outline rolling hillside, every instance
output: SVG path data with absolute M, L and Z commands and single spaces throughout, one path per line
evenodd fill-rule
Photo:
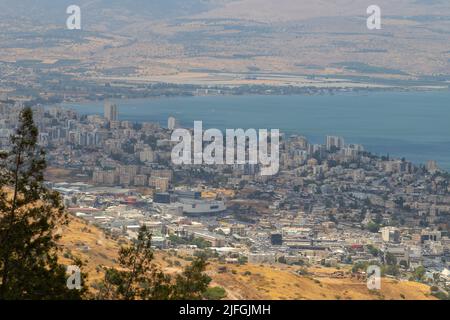
M 323 0 L 319 1 L 299 0 L 179 0 L 159 1 L 129 0 L 125 1 L 85 0 L 79 2 L 82 15 L 82 32 L 64 32 L 67 15 L 65 11 L 71 1 L 49 1 L 25 0 L 21 1 L 3 0 L 0 4 L 0 48 L 0 62 L 29 59 L 56 60 L 73 58 L 75 53 L 82 66 L 94 64 L 97 68 L 104 69 L 115 67 L 136 68 L 136 72 L 126 80 L 195 83 L 196 76 L 203 70 L 213 74 L 230 73 L 312 75 L 369 76 L 405 80 L 427 76 L 450 75 L 450 2 L 442 0 L 381 0 L 376 3 L 381 7 L 382 30 L 368 30 L 366 26 L 367 7 L 373 3 L 368 0 Z M 174 78 L 157 78 L 169 75 Z
M 220 266 L 225 266 L 215 262 L 210 262 L 207 272 L 213 280 L 211 286 L 222 286 L 227 292 L 227 299 L 234 300 L 263 299 L 320 300 L 371 300 L 376 299 L 393 300 L 434 300 L 435 298 L 429 295 L 430 290 L 429 286 L 414 282 L 383 279 L 381 292 L 372 292 L 367 289 L 365 282 L 346 276 L 342 278 L 335 278 L 332 273 L 337 269 L 327 268 L 309 268 L 309 275 L 302 276 L 297 273 L 300 267 L 291 267 L 280 265 L 246 265 L 242 266 L 226 265 L 227 272 L 218 272 Z M 71 222 L 68 227 L 62 230 L 61 246 L 65 255 L 69 254 L 81 259 L 85 265 L 82 270 L 88 274 L 88 279 L 90 284 L 101 279 L 103 274 L 96 268 L 101 265 L 106 266 L 116 266 L 117 253 L 120 246 L 118 242 L 108 238 L 98 229 L 76 218 L 71 218 Z M 181 255 L 177 257 L 167 252 L 158 251 L 155 261 L 169 273 L 175 273 L 180 271 L 182 266 L 188 263 Z M 62 257 L 61 262 L 70 263 L 69 259 Z M 176 261 L 180 262 L 180 267 L 174 267 Z

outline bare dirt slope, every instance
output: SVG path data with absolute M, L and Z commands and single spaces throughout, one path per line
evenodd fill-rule
M 429 295 L 430 290 L 429 286 L 414 282 L 406 282 L 389 279 L 383 279 L 381 292 L 372 292 L 368 290 L 364 281 L 354 279 L 347 275 L 343 278 L 335 278 L 332 274 L 338 270 L 331 268 L 309 268 L 309 275 L 301 276 L 297 274 L 299 267 L 289 267 L 281 265 L 248 265 L 242 266 L 226 265 L 227 271 L 223 273 L 218 272 L 218 268 L 223 265 L 211 261 L 207 271 L 213 280 L 211 285 L 224 287 L 227 292 L 227 299 L 234 300 L 263 299 L 296 299 L 319 300 L 323 299 L 334 300 L 338 299 L 357 300 L 389 299 L 400 300 L 420 300 L 435 299 Z M 76 218 L 71 218 L 71 223 L 62 232 L 61 246 L 66 257 L 61 258 L 62 263 L 71 264 L 68 255 L 80 258 L 84 264 L 83 271 L 88 274 L 89 284 L 101 279 L 103 274 L 97 267 L 102 266 L 117 266 L 117 254 L 120 246 L 117 241 L 105 236 L 102 231 Z M 177 257 L 166 252 L 157 251 L 155 261 L 163 267 L 166 272 L 173 273 L 180 272 L 182 266 L 188 263 L 182 256 Z M 179 266 L 174 265 L 175 261 L 181 262 Z
M 216 273 L 212 276 L 216 284 L 224 287 L 229 294 L 228 299 L 261 299 L 328 300 L 372 300 L 377 299 L 392 300 L 427 300 L 436 298 L 429 296 L 430 288 L 426 285 L 414 282 L 406 282 L 383 278 L 381 291 L 377 292 L 368 290 L 365 282 L 348 277 L 342 278 L 334 278 L 325 274 L 322 269 L 320 273 L 313 272 L 307 276 L 301 276 L 295 273 L 295 268 L 291 268 L 279 266 L 253 265 L 245 266 L 234 266 L 229 269 L 236 271 L 221 274 Z

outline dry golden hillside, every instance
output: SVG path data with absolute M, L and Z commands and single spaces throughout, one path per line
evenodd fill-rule
M 382 282 L 382 287 L 380 291 L 369 291 L 365 282 L 347 276 L 343 278 L 333 278 L 331 274 L 335 269 L 326 269 L 312 268 L 307 271 L 311 274 L 307 276 L 300 276 L 296 272 L 299 268 L 280 266 L 252 265 L 228 267 L 228 272 L 221 274 L 213 270 L 209 271 L 215 284 L 224 287 L 228 293 L 228 299 L 263 299 L 314 300 L 372 300 L 376 299 L 393 300 L 427 300 L 436 298 L 429 296 L 430 290 L 429 286 L 414 282 L 393 280 L 384 278 Z
M 62 249 L 61 263 L 66 264 L 70 264 L 73 262 L 72 257 L 80 259 L 83 263 L 82 271 L 88 274 L 88 278 L 89 282 L 98 280 L 104 275 L 98 267 L 103 266 L 110 267 L 116 265 L 116 261 L 120 246 L 118 242 L 108 237 L 99 229 L 80 219 L 69 216 L 70 220 L 68 226 L 63 227 L 60 231 L 62 237 L 60 241 L 60 245 Z
M 117 266 L 118 253 L 121 246 L 129 244 L 126 239 L 115 240 L 108 236 L 103 231 L 81 219 L 69 215 L 69 224 L 59 230 L 62 237 L 59 242 L 60 248 L 62 249 L 61 253 L 60 262 L 64 264 L 69 265 L 73 263 L 73 258 L 79 258 L 83 263 L 82 271 L 88 275 L 88 283 L 93 283 L 103 278 L 102 266 L 109 267 Z M 187 265 L 186 261 L 175 258 L 172 260 L 179 260 L 181 268 L 175 268 L 169 265 L 165 260 L 169 258 L 169 254 L 162 252 L 158 252 L 155 256 L 155 263 L 164 268 L 165 272 L 172 273 L 180 271 L 182 266 Z
M 419 300 L 436 299 L 430 295 L 430 286 L 414 282 L 383 279 L 382 288 L 379 292 L 369 291 L 364 281 L 354 279 L 347 275 L 343 278 L 335 278 L 332 273 L 338 270 L 331 268 L 321 268 L 317 267 L 308 269 L 308 275 L 304 276 L 298 275 L 299 267 L 292 267 L 281 265 L 246 265 L 242 266 L 232 265 L 226 265 L 227 271 L 222 273 L 218 270 L 222 265 L 212 261 L 206 270 L 213 280 L 211 286 L 222 286 L 227 292 L 227 299 L 238 300 L 257 299 L 279 299 L 334 300 L 338 299 L 347 300 L 371 300 L 375 299 L 396 300 Z M 101 230 L 79 219 L 71 217 L 69 226 L 62 230 L 61 246 L 66 257 L 62 257 L 61 262 L 70 264 L 71 260 L 67 258 L 67 253 L 82 260 L 84 264 L 83 271 L 88 274 L 89 284 L 101 279 L 103 274 L 97 267 L 101 265 L 106 266 L 115 266 L 117 255 L 120 246 L 118 242 L 105 236 Z M 172 273 L 179 272 L 188 262 L 182 258 L 165 252 L 157 251 L 155 262 L 162 266 L 166 272 Z M 175 261 L 181 262 L 179 267 L 174 266 Z

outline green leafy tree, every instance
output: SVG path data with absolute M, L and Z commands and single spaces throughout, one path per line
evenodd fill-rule
M 353 265 L 352 269 L 352 273 L 356 273 L 360 271 L 363 271 L 367 269 L 368 265 L 366 262 L 357 262 Z
M 376 249 L 373 245 L 369 244 L 368 246 L 367 244 L 367 249 L 372 256 L 377 257 L 379 256 L 380 252 L 377 248 Z
M 248 263 L 248 257 L 244 256 L 240 256 L 238 259 L 238 263 L 241 265 L 244 265 Z
M 408 269 L 409 265 L 407 261 L 405 260 L 401 260 L 399 263 L 399 265 L 406 269 Z
M 59 194 L 46 188 L 44 184 L 44 169 L 46 168 L 45 153 L 37 144 L 38 130 L 33 121 L 33 114 L 31 108 L 24 108 L 20 114 L 19 125 L 17 131 L 11 138 L 11 147 L 9 151 L 1 155 L 0 160 L 0 285 L 0 299 L 80 299 L 84 291 L 70 290 L 67 286 L 66 267 L 58 263 L 58 252 L 57 241 L 60 237 L 55 230 L 68 222 Z
M 219 300 L 224 299 L 227 295 L 227 294 L 224 288 L 218 286 L 216 287 L 212 287 L 207 289 L 204 295 L 205 299 L 210 300 Z
M 385 255 L 385 263 L 388 265 L 395 265 L 397 264 L 397 260 L 395 256 L 392 253 L 388 252 Z
M 414 274 L 414 279 L 418 281 L 423 281 L 423 280 L 425 276 L 426 270 L 423 266 L 418 266 L 414 271 L 413 276 Z
M 379 229 L 380 229 L 380 225 L 372 221 L 367 224 L 366 229 L 370 231 L 372 233 L 378 233 Z
M 397 265 L 383 265 L 381 269 L 382 276 L 383 275 L 399 276 L 400 275 L 400 271 Z

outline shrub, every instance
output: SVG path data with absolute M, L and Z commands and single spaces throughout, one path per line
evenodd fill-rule
M 227 295 L 225 289 L 221 287 L 217 286 L 216 287 L 212 287 L 208 288 L 204 294 L 204 298 L 208 300 L 220 300 L 226 297 Z

